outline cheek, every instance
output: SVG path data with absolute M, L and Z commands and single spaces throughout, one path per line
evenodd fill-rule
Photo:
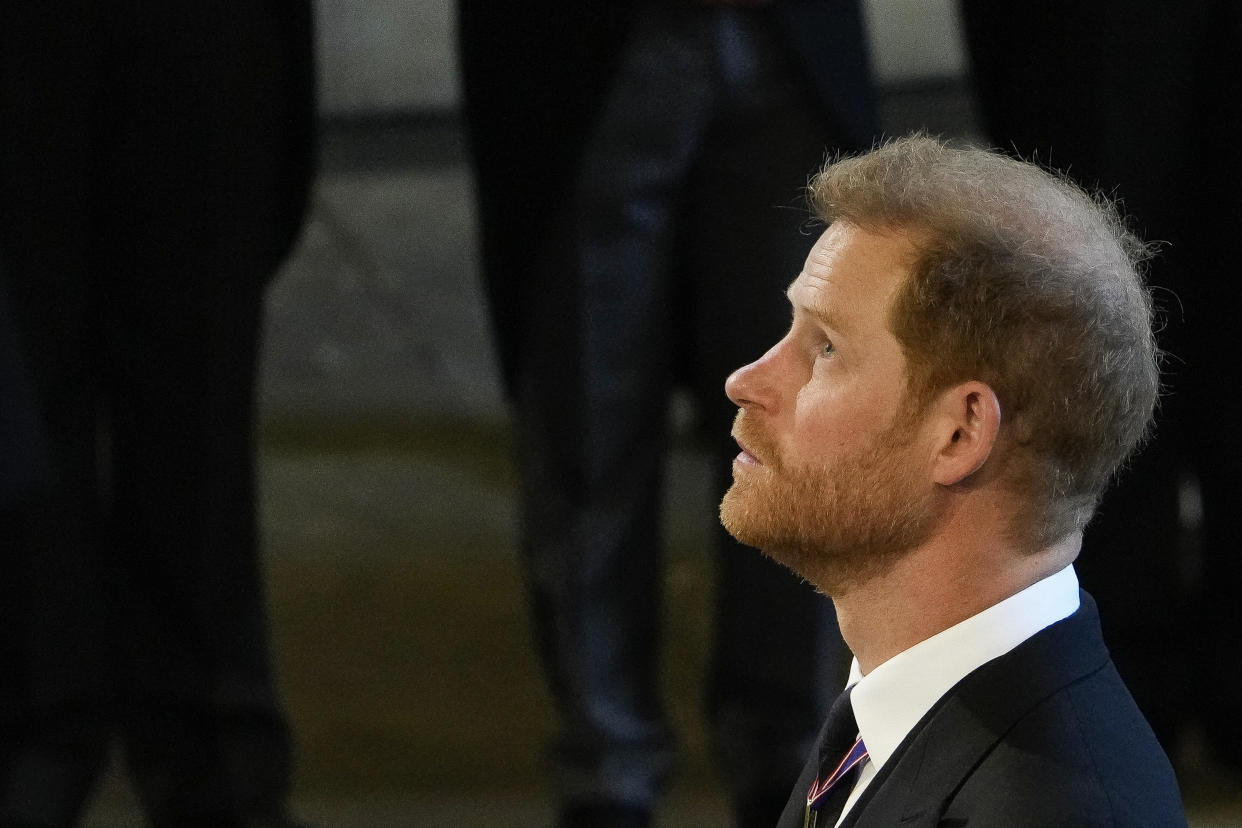
M 862 447 L 871 445 L 891 417 L 891 403 L 874 395 L 850 393 L 838 388 L 828 392 L 808 385 L 798 393 L 791 433 L 791 450 L 787 456 L 796 463 L 817 460 L 826 460 L 852 454 Z
M 857 434 L 858 424 L 855 420 L 856 415 L 845 406 L 839 395 L 827 393 L 807 385 L 798 393 L 791 432 L 791 443 L 798 460 L 807 461 L 834 456 L 847 446 L 853 434 Z

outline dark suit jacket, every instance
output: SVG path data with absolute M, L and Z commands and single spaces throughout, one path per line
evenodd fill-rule
M 467 122 L 478 188 L 484 279 L 499 342 L 499 356 L 505 379 L 512 382 L 528 341 L 527 301 L 534 258 L 569 185 L 593 119 L 603 99 L 641 3 L 606 0 L 550 0 L 533 4 L 523 0 L 461 0 L 458 6 L 459 51 Z M 858 0 L 775 0 L 772 13 L 833 133 L 825 135 L 825 144 L 846 150 L 868 149 L 879 126 L 867 56 L 865 35 Z
M 842 826 L 986 826 L 1058 828 L 1077 826 L 1173 826 L 1186 825 L 1175 778 L 1168 761 L 1116 671 L 1103 641 L 1095 602 L 1084 591 L 1080 610 L 966 676 L 925 715 L 867 788 Z M 801 826 L 807 789 L 817 773 L 814 759 L 804 768 L 778 827 Z

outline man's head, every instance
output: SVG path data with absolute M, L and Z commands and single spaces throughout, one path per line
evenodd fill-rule
M 722 503 L 722 520 L 739 539 L 764 549 L 817 582 L 867 576 L 933 534 L 952 493 L 985 484 L 1005 490 L 1011 502 L 1008 536 L 1018 547 L 1034 551 L 1083 529 L 1112 474 L 1145 435 L 1159 386 L 1149 300 L 1137 268 L 1147 252 L 1107 204 L 1035 166 L 981 150 L 951 148 L 931 138 L 912 137 L 828 166 L 811 183 L 811 200 L 818 216 L 830 224 L 790 291 L 795 317 L 790 332 L 759 361 L 733 374 L 726 389 L 741 409 L 735 434 L 762 464 L 735 463 L 735 484 Z M 825 555 L 843 557 L 843 565 L 817 579 L 806 566 Z M 946 448 L 963 456 L 951 474 L 943 464 Z

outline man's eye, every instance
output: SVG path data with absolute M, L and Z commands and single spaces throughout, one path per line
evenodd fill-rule
M 834 345 L 830 342 L 826 342 L 823 347 L 822 352 L 822 356 L 828 356 L 832 355 L 835 351 Z

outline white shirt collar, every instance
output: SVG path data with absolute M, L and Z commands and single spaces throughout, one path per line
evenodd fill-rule
M 947 691 L 976 668 L 1008 652 L 1044 628 L 1075 613 L 1080 602 L 1077 578 L 1072 564 L 995 605 L 907 649 L 862 676 L 856 658 L 852 663 L 848 685 L 855 685 L 850 700 L 874 770 L 881 768 L 916 724 Z

